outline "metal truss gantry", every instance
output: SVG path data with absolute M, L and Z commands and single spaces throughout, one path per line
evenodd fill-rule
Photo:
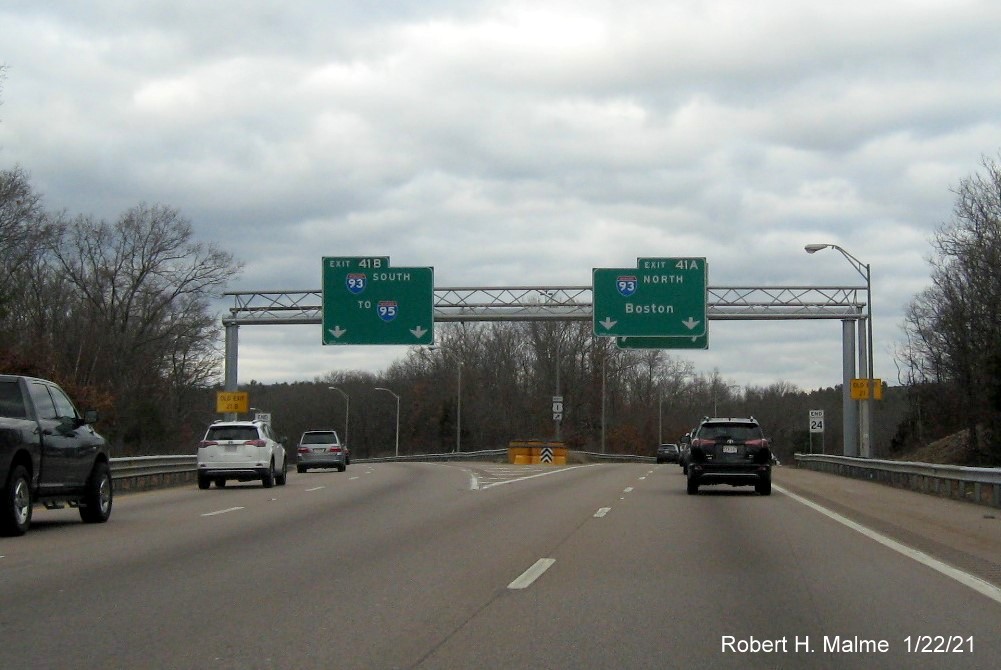
M 747 286 L 707 287 L 706 311 L 708 320 L 797 320 L 836 319 L 842 321 L 843 369 L 843 430 L 845 455 L 858 456 L 859 423 L 857 402 L 851 399 L 850 388 L 856 369 L 856 356 L 864 360 L 866 346 L 865 313 L 866 287 L 812 286 L 759 287 Z M 592 286 L 452 287 L 434 288 L 434 322 L 563 321 L 589 321 L 593 319 Z M 225 388 L 230 392 L 238 389 L 238 326 L 322 324 L 322 290 L 296 291 L 277 290 L 228 292 L 222 295 L 233 297 L 234 304 L 222 321 L 226 331 Z M 858 354 L 855 348 L 857 332 Z
M 588 286 L 527 287 L 447 287 L 434 289 L 434 321 L 439 322 L 512 321 L 584 321 L 593 319 L 592 287 Z M 865 287 L 808 286 L 764 287 L 722 286 L 707 288 L 707 315 L 710 320 L 846 319 L 855 321 L 863 318 Z M 229 317 L 223 319 L 224 326 L 259 325 L 322 324 L 322 290 L 307 291 L 264 291 L 226 292 L 235 299 Z

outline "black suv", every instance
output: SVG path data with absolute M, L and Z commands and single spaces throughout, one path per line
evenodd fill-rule
M 663 443 L 658 446 L 656 454 L 656 463 L 679 463 L 680 453 L 678 445 L 673 443 Z
M 699 486 L 705 484 L 728 484 L 734 486 L 754 485 L 757 494 L 771 495 L 771 454 L 768 443 L 758 422 L 753 418 L 711 418 L 705 417 L 692 436 L 687 471 L 687 492 L 691 495 L 697 494 Z

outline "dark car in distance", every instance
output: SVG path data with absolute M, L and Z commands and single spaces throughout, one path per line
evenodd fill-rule
M 677 444 L 673 443 L 665 443 L 658 446 L 656 454 L 656 461 L 658 464 L 665 463 L 679 463 L 680 450 Z

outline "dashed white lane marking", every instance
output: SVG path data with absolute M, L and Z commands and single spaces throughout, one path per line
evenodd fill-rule
M 594 515 L 595 518 L 601 518 L 605 516 L 611 509 L 610 507 L 602 507 L 597 510 Z
M 639 477 L 639 480 L 642 481 L 646 479 L 646 476 L 641 476 L 643 477 Z
M 326 488 L 323 486 L 319 486 L 315 487 L 309 488 L 304 491 L 308 492 L 312 492 Z
M 785 495 L 891 549 L 936 571 L 968 587 L 1001 604 L 1001 589 L 975 576 L 944 563 L 922 552 L 902 544 L 880 533 L 846 518 L 820 505 L 788 491 L 781 487 L 773 485 L 774 488 Z
M 206 517 L 218 515 L 245 509 L 244 507 L 235 507 L 216 511 L 202 514 L 201 517 Z
M 540 559 L 515 580 L 508 585 L 507 589 L 524 589 L 530 586 L 535 581 L 555 563 L 555 559 L 549 558 Z
M 351 480 L 356 480 L 360 478 L 357 476 L 353 476 L 349 478 L 349 482 Z
M 629 493 L 633 491 L 634 490 L 633 487 L 626 487 L 623 492 L 625 493 Z

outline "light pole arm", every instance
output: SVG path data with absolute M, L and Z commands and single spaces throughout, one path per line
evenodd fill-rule
M 805 251 L 810 254 L 826 248 L 833 248 L 840 252 L 866 282 L 866 349 L 859 352 L 860 356 L 866 355 L 866 374 L 868 390 L 867 398 L 864 404 L 863 426 L 863 456 L 871 457 L 872 438 L 873 398 L 875 391 L 872 386 L 874 377 L 872 307 L 871 267 L 838 245 L 827 243 L 823 244 L 809 244 L 805 245 Z M 860 375 L 864 372 L 859 370 Z

